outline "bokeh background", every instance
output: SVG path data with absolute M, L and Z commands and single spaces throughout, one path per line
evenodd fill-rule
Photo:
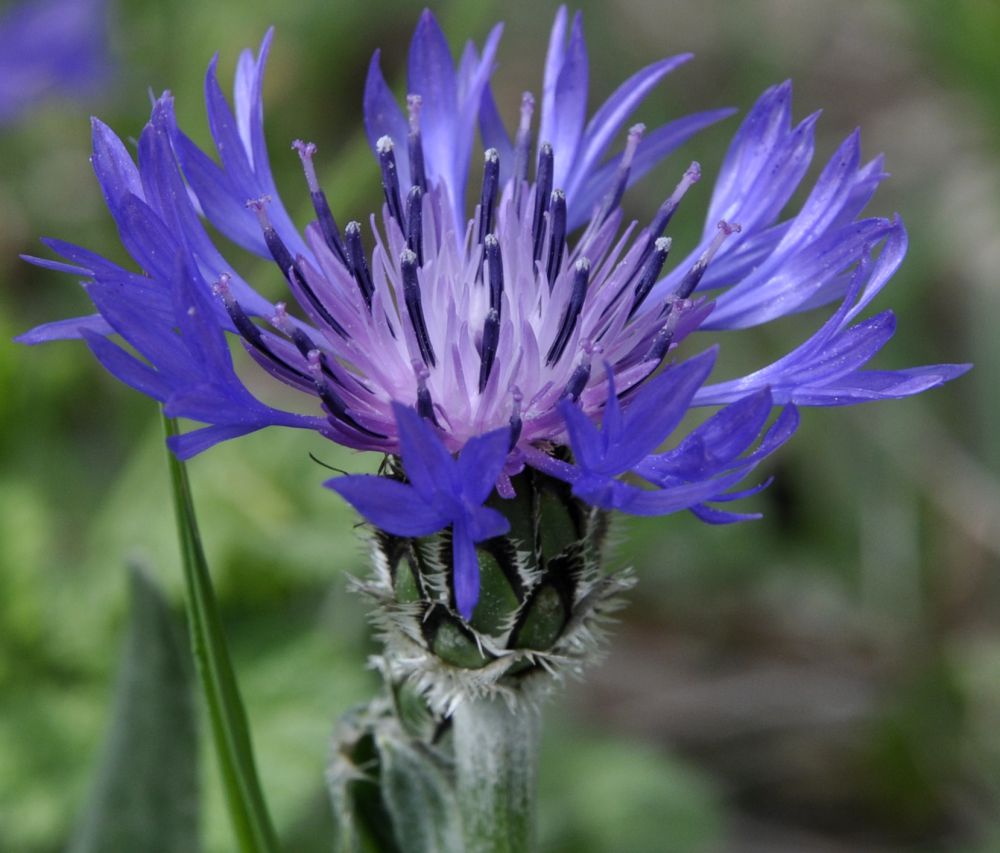
M 628 73 L 662 56 L 692 49 L 697 60 L 668 78 L 638 115 L 645 123 L 724 104 L 747 109 L 765 85 L 793 77 L 798 118 L 823 107 L 814 172 L 853 126 L 862 125 L 865 155 L 885 152 L 891 177 L 870 207 L 880 215 L 901 210 L 912 233 L 909 258 L 878 304 L 897 308 L 901 326 L 879 365 L 973 360 L 975 372 L 919 399 L 847 410 L 807 411 L 799 434 L 771 466 L 777 483 L 755 500 L 766 520 L 731 528 L 707 528 L 688 515 L 620 523 L 613 565 L 633 564 L 641 577 L 605 665 L 550 707 L 541 780 L 542 832 L 546 851 L 1000 851 L 1000 366 L 1000 4 L 994 0 L 758 0 L 584 1 L 594 108 Z M 114 71 L 103 88 L 84 100 L 49 99 L 0 131 L 0 850 L 60 850 L 83 800 L 106 727 L 125 615 L 128 559 L 144 562 L 180 604 L 181 579 L 156 406 L 105 376 L 81 345 L 66 342 L 28 351 L 10 338 L 38 322 L 85 311 L 85 298 L 69 279 L 24 265 L 18 253 L 39 251 L 38 235 L 57 235 L 122 258 L 88 163 L 89 113 L 99 114 L 124 137 L 137 136 L 148 113 L 148 90 L 172 89 L 182 121 L 202 143 L 208 138 L 200 94 L 205 64 L 216 50 L 227 82 L 240 48 L 256 45 L 269 24 L 278 26 L 266 88 L 267 129 L 285 202 L 306 222 L 309 203 L 289 141 L 298 135 L 319 143 L 321 176 L 340 221 L 361 216 L 381 199 L 376 167 L 367 150 L 360 118 L 364 74 L 373 48 L 383 47 L 383 68 L 402 93 L 406 47 L 422 3 L 306 0 L 109 0 L 106 23 Z M 289 850 L 325 850 L 323 770 L 333 720 L 377 687 L 363 663 L 373 648 L 361 606 L 345 590 L 345 574 L 364 572 L 365 555 L 349 509 L 320 485 L 327 475 L 307 454 L 355 471 L 377 464 L 305 435 L 268 431 L 213 450 L 190 465 L 199 512 L 249 713 L 267 795 Z M 554 4 L 535 0 L 434 5 L 455 47 L 469 35 L 480 41 L 496 18 L 508 23 L 493 85 L 510 121 L 522 89 L 537 89 Z M 713 175 L 738 118 L 699 135 L 627 198 L 636 217 L 649 216 L 694 156 L 709 177 L 689 195 L 673 234 L 689 246 L 699 229 Z M 785 352 L 821 320 L 809 315 L 729 337 L 724 365 L 751 368 Z M 208 745 L 202 766 L 206 847 L 215 852 L 233 848 Z M 278 282 L 263 262 L 258 277 Z

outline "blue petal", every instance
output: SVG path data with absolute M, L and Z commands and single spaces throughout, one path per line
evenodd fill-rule
M 376 50 L 371 59 L 366 80 L 364 96 L 364 121 L 369 144 L 374 152 L 378 140 L 383 136 L 389 136 L 396 145 L 403 146 L 408 137 L 409 132 L 407 119 L 402 112 L 396 98 L 386 83 L 380 67 L 380 51 Z M 401 187 L 405 188 L 411 185 L 408 157 L 399 156 L 397 160 L 397 169 Z
M 461 489 L 458 479 L 455 462 L 430 423 L 409 406 L 393 403 L 397 426 L 401 455 L 406 475 L 416 490 L 428 500 L 439 492 L 443 492 L 457 499 Z
M 509 428 L 502 428 L 468 441 L 462 450 L 457 463 L 462 485 L 463 494 L 470 500 L 478 504 L 486 500 L 492 492 L 507 459 L 511 434 Z
M 398 536 L 426 536 L 441 530 L 449 524 L 452 519 L 445 517 L 411 486 L 385 477 L 370 475 L 350 475 L 327 480 L 324 485 L 340 494 L 347 501 L 373 526 Z
M 456 606 L 460 614 L 467 620 L 471 619 L 475 606 L 478 601 L 480 587 L 479 564 L 474 543 L 468 530 L 464 519 L 455 519 L 452 536 L 453 542 L 454 586 Z

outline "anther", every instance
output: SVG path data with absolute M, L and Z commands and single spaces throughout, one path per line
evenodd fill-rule
M 265 242 L 274 261 L 288 281 L 294 284 L 292 270 L 295 266 L 295 262 L 291 254 L 283 242 L 267 216 L 266 208 L 271 200 L 270 195 L 246 201 L 246 207 L 255 213 L 262 229 Z
M 382 174 L 382 182 L 385 200 L 390 214 L 397 222 L 402 230 L 404 227 L 404 223 L 398 175 L 395 157 L 393 140 L 388 136 L 382 136 L 377 140 L 376 149 Z
M 515 211 L 519 211 L 523 185 L 527 181 L 531 140 L 530 129 L 535 103 L 533 95 L 529 92 L 522 93 L 520 112 L 520 121 L 515 140 L 513 172 L 514 182 L 514 193 L 513 198 Z
M 489 148 L 484 155 L 484 171 L 480 202 L 480 212 L 478 238 L 478 242 L 482 243 L 486 235 L 493 231 L 493 215 L 499 180 L 499 155 L 495 148 Z
M 299 155 L 305 175 L 315 213 L 326 245 L 345 266 L 350 269 L 346 252 L 340 230 L 333 215 L 326 197 L 318 182 L 313 159 L 318 147 L 312 143 L 305 143 L 301 140 L 295 140 L 292 145 Z
M 643 360 L 647 362 L 660 362 L 665 357 L 669 350 L 679 321 L 683 315 L 685 309 L 692 304 L 687 300 L 670 298 L 663 310 L 666 319 L 664 324 L 657 332 Z
M 672 193 L 660 207 L 650 225 L 648 242 L 638 263 L 639 269 L 653 249 L 656 239 L 662 235 L 679 206 L 683 198 L 692 185 L 698 182 L 701 176 L 700 164 L 694 160 L 685 172 Z
M 401 252 L 400 259 L 403 282 L 404 301 L 417 341 L 419 349 L 425 365 L 430 366 L 436 366 L 436 358 L 427 328 L 422 308 L 421 297 L 417 273 L 417 255 L 408 249 Z
M 624 152 L 615 174 L 611 188 L 604 198 L 599 213 L 595 218 L 598 225 L 603 223 L 607 218 L 619 205 L 627 187 L 632 163 L 639 144 L 645 131 L 645 125 L 640 123 L 633 126 L 629 131 Z
M 484 249 L 488 276 L 489 280 L 490 306 L 497 313 L 498 319 L 502 312 L 502 297 L 504 286 L 503 261 L 499 242 L 495 235 L 489 234 L 484 241 Z
M 427 383 L 429 372 L 425 364 L 413 360 L 412 365 L 416 378 L 418 388 L 417 393 L 416 409 L 419 415 L 437 425 L 438 423 L 434 410 L 433 401 Z
M 631 319 L 641 306 L 656 283 L 670 250 L 672 242 L 671 238 L 661 237 L 655 241 L 653 251 L 645 265 L 635 288 L 633 301 L 627 319 Z
M 415 184 L 409 190 L 407 198 L 406 225 L 406 237 L 407 247 L 416 254 L 418 266 L 423 266 L 423 256 L 422 207 L 423 191 L 420 186 Z
M 371 309 L 374 286 L 365 256 L 365 253 L 361 238 L 361 224 L 356 221 L 350 221 L 345 229 L 346 246 L 350 262 L 349 267 L 353 272 L 355 280 L 369 310 Z
M 574 370 L 564 390 L 563 397 L 571 399 L 574 403 L 578 401 L 589 380 L 591 372 L 591 363 L 589 357 L 586 357 Z
M 523 422 L 521 416 L 521 405 L 523 398 L 523 394 L 517 386 L 511 387 L 512 407 L 512 413 L 510 417 L 509 422 L 511 433 L 510 438 L 509 451 L 512 451 L 517 444 L 522 432 L 523 426 Z
M 533 246 L 533 258 L 536 262 L 541 258 L 541 242 L 544 218 L 552 189 L 554 164 L 552 146 L 546 142 L 541 145 L 536 170 L 536 183 L 534 213 L 532 222 Z
M 406 98 L 409 122 L 408 145 L 408 151 L 410 170 L 411 185 L 419 187 L 425 193 L 427 189 L 422 142 L 419 119 L 422 103 L 421 95 L 409 94 Z
M 546 356 L 546 364 L 551 366 L 558 362 L 565 350 L 575 328 L 586 297 L 590 267 L 590 261 L 586 258 L 579 258 L 574 267 L 574 279 L 571 295 L 563 314 L 558 332 Z
M 260 330 L 245 313 L 236 299 L 232 295 L 229 287 L 230 277 L 227 273 L 223 273 L 213 285 L 212 290 L 217 297 L 221 298 L 229 316 L 240 335 L 260 353 L 292 375 L 299 378 L 305 378 L 305 374 L 274 353 L 266 343 Z
M 326 369 L 324 352 L 314 347 L 304 354 L 308 363 L 308 368 L 315 385 L 316 392 L 330 415 L 357 431 L 374 438 L 387 438 L 384 434 L 372 431 L 362 425 L 349 413 L 346 403 L 333 389 L 324 374 Z
M 560 269 L 565 246 L 567 209 L 565 193 L 559 189 L 555 189 L 551 195 L 549 213 L 549 231 L 550 235 L 548 259 L 546 268 L 549 291 L 551 292 Z
M 480 394 L 484 392 L 496 357 L 499 340 L 500 323 L 497 311 L 491 308 L 487 314 L 482 335 L 481 352 L 481 360 L 478 385 Z
M 718 225 L 718 232 L 707 249 L 687 273 L 674 294 L 677 298 L 686 299 L 696 288 L 706 271 L 712 259 L 725 240 L 734 233 L 738 233 L 741 229 L 741 225 L 721 221 Z

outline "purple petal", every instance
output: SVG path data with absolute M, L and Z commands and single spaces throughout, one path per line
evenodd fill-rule
M 460 614 L 467 620 L 471 619 L 475 606 L 478 601 L 480 585 L 479 566 L 475 545 L 468 530 L 464 519 L 456 519 L 453 528 L 452 538 L 453 542 L 454 586 L 456 606 Z
M 408 123 L 400 108 L 399 104 L 385 80 L 380 67 L 380 51 L 376 49 L 370 62 L 364 91 L 364 122 L 370 146 L 374 152 L 378 140 L 383 136 L 389 136 L 397 145 L 403 146 L 408 137 Z M 411 184 L 408 157 L 397 157 L 397 169 L 401 186 L 405 188 Z
M 363 518 L 377 528 L 399 536 L 427 536 L 444 528 L 450 521 L 411 486 L 382 476 L 366 475 L 348 475 L 327 480 L 324 485 L 339 494 L 353 506 Z

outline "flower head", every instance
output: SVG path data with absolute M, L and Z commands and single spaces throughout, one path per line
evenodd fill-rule
M 628 187 L 689 137 L 730 113 L 716 109 L 650 129 L 634 123 L 620 152 L 610 145 L 653 87 L 691 57 L 680 55 L 639 70 L 587 119 L 587 54 L 580 17 L 559 10 L 553 27 L 540 96 L 523 95 L 514 132 L 508 133 L 489 85 L 502 28 L 493 29 L 481 50 L 469 43 L 458 66 L 431 12 L 423 13 L 411 44 L 405 109 L 372 59 L 364 92 L 365 126 L 381 176 L 384 204 L 376 216 L 341 227 L 315 173 L 316 145 L 295 140 L 316 219 L 300 232 L 274 186 L 264 134 L 262 82 L 272 34 L 238 61 L 233 108 L 221 92 L 213 59 L 205 81 L 206 106 L 217 159 L 204 152 L 176 125 L 171 95 L 159 97 L 140 139 L 137 164 L 112 130 L 95 120 L 93 166 L 136 273 L 65 242 L 47 242 L 65 261 L 28 260 L 82 278 L 99 314 L 42 326 L 21 337 L 27 343 L 82 336 L 110 373 L 165 404 L 168 413 L 207 424 L 172 441 L 174 452 L 185 458 L 219 441 L 274 424 L 315 430 L 343 445 L 401 456 L 408 482 L 349 477 L 330 483 L 376 526 L 406 537 L 452 526 L 458 609 L 467 616 L 476 600 L 474 544 L 502 532 L 502 516 L 482 504 L 494 489 L 510 497 L 511 479 L 527 465 L 571 484 L 573 494 L 599 507 L 649 515 L 690 509 L 708 522 L 749 518 L 707 506 L 751 494 L 731 488 L 795 430 L 795 405 L 839 405 L 916 394 L 965 372 L 965 365 L 937 365 L 893 372 L 863 369 L 895 331 L 892 312 L 859 318 L 904 258 L 907 235 L 899 218 L 863 217 L 862 211 L 884 176 L 881 157 L 863 163 L 858 133 L 850 134 L 827 163 L 797 213 L 780 219 L 813 159 L 815 115 L 793 125 L 789 83 L 768 89 L 743 120 L 717 175 L 702 239 L 687 257 L 674 262 L 667 227 L 703 171 L 697 163 L 678 170 L 677 185 L 647 225 L 625 224 L 621 204 Z M 740 377 L 709 383 L 715 350 L 671 365 L 678 345 L 697 352 L 699 340 L 836 302 L 840 305 L 814 335 L 782 359 Z M 224 334 L 234 334 L 266 374 L 314 399 L 312 416 L 279 411 L 256 400 L 235 376 Z M 272 304 L 238 274 L 207 232 L 204 220 L 241 247 L 274 261 L 296 305 Z M 693 405 L 726 406 L 664 454 L 656 452 Z M 470 180 L 479 199 L 471 212 L 464 205 Z M 641 488 L 618 479 L 629 472 L 647 481 Z M 487 147 L 480 157 L 473 148 L 477 127 Z M 774 405 L 789 406 L 766 428 Z M 110 340 L 118 335 L 139 357 Z

